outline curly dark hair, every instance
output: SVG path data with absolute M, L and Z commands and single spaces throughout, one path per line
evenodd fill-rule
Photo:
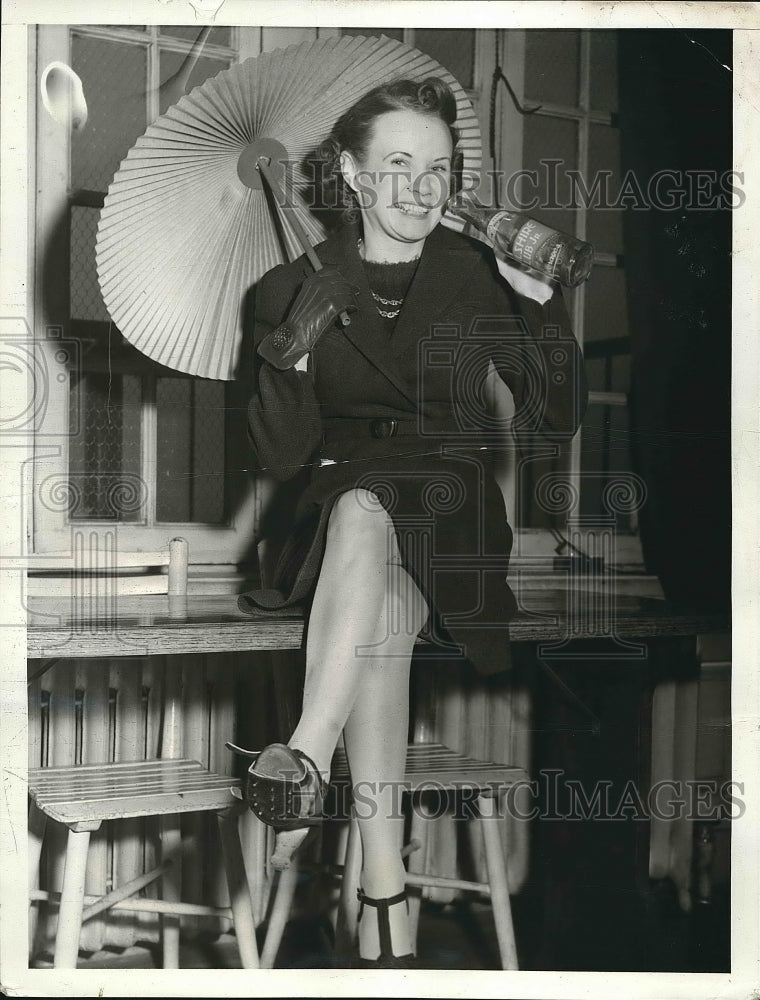
M 441 120 L 448 128 L 454 151 L 452 166 L 452 194 L 461 188 L 462 155 L 457 149 L 459 134 L 454 125 L 457 115 L 456 100 L 449 86 L 438 77 L 429 77 L 420 83 L 409 79 L 401 79 L 376 87 L 363 96 L 337 120 L 330 135 L 317 149 L 315 159 L 320 165 L 323 204 L 344 208 L 345 215 L 356 216 L 357 204 L 355 193 L 344 181 L 340 165 L 340 154 L 348 150 L 358 161 L 364 158 L 370 141 L 375 120 L 385 113 L 402 110 L 409 110 Z

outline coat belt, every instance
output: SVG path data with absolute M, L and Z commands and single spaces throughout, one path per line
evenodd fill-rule
M 338 441 L 367 439 L 383 439 L 399 436 L 412 436 L 437 438 L 448 437 L 454 440 L 462 433 L 454 419 L 423 419 L 416 416 L 407 418 L 382 417 L 369 419 L 363 418 L 331 418 L 324 421 L 323 443 L 328 444 Z

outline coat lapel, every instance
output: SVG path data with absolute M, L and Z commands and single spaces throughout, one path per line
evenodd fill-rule
M 358 311 L 351 314 L 351 323 L 348 327 L 339 326 L 343 334 L 368 361 L 383 373 L 409 403 L 416 406 L 416 393 L 399 368 L 389 347 L 382 320 L 376 310 L 357 246 L 359 231 L 357 226 L 349 224 L 344 226 L 316 248 L 321 262 L 326 266 L 331 265 L 337 267 L 349 282 L 359 289 L 357 297 Z
M 412 374 L 399 365 L 398 359 L 423 336 L 429 335 L 431 322 L 454 299 L 477 259 L 477 253 L 463 240 L 439 224 L 427 239 L 420 263 L 402 308 L 389 346 L 383 323 L 377 312 L 357 246 L 359 231 L 358 226 L 349 224 L 344 226 L 316 248 L 323 266 L 336 266 L 358 290 L 358 312 L 352 313 L 349 327 L 340 327 L 344 335 L 367 360 L 383 373 L 399 392 L 416 408 L 418 393 Z
M 421 260 L 400 313 L 392 339 L 394 351 L 399 357 L 422 338 L 430 335 L 431 324 L 458 294 L 478 258 L 477 254 L 468 242 L 439 224 L 427 238 Z

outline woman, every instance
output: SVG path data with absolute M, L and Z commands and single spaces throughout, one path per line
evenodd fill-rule
M 280 561 L 274 590 L 242 595 L 242 607 L 273 608 L 300 602 L 309 605 L 303 713 L 286 747 L 277 743 L 261 752 L 249 770 L 247 796 L 256 814 L 279 829 L 273 864 L 284 867 L 319 816 L 336 743 L 343 732 L 353 783 L 377 790 L 372 814 L 359 819 L 362 846 L 360 956 L 367 964 L 404 965 L 412 961 L 401 850 L 403 820 L 392 813 L 393 783 L 403 781 L 408 729 L 410 660 L 417 635 L 423 631 L 485 673 L 509 668 L 508 622 L 517 605 L 505 581 L 511 538 L 502 497 L 490 467 L 487 417 L 478 407 L 486 373 L 494 368 L 515 396 L 515 425 L 557 440 L 575 433 L 586 401 L 582 362 L 557 291 L 543 306 L 515 293 L 499 275 L 491 249 L 439 226 L 453 183 L 456 105 L 450 89 L 438 79 L 421 84 L 403 80 L 371 91 L 339 119 L 325 147 L 338 186 L 358 215 L 317 248 L 325 269 L 315 274 L 303 258 L 268 272 L 257 289 L 255 338 L 261 361 L 258 390 L 249 407 L 249 432 L 261 466 L 283 480 L 313 462 L 312 480 L 299 501 L 296 529 Z

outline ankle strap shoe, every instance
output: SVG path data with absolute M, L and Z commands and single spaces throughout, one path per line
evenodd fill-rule
M 393 955 L 389 911 L 390 906 L 403 902 L 408 906 L 407 896 L 405 890 L 392 897 L 378 898 L 372 898 L 367 896 L 362 889 L 357 889 L 357 897 L 360 903 L 359 919 L 361 919 L 365 905 L 375 907 L 378 912 L 378 929 L 380 941 L 380 956 L 376 959 L 357 958 L 355 968 L 420 968 L 419 959 L 412 953 L 400 956 Z

